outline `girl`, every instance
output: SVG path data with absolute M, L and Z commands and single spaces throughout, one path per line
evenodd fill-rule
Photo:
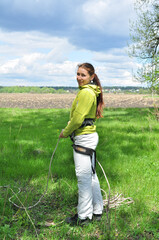
M 73 149 L 75 168 L 76 175 L 78 182 L 78 200 L 77 213 L 75 216 L 67 218 L 66 222 L 72 225 L 83 225 L 88 223 L 93 219 L 100 220 L 102 215 L 103 207 L 103 202 L 101 193 L 100 186 L 97 175 L 95 171 L 95 150 L 98 143 L 98 135 L 96 131 L 96 127 L 94 123 L 96 119 L 102 117 L 102 112 L 104 104 L 103 99 L 102 88 L 99 80 L 96 74 L 93 66 L 89 63 L 84 63 L 77 66 L 77 80 L 79 87 L 79 91 L 72 105 L 70 116 L 70 120 L 65 128 L 61 132 L 59 137 L 64 138 L 69 136 L 73 139 L 74 145 L 74 151 Z

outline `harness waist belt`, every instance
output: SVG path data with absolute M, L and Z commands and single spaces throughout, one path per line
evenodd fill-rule
M 79 128 L 85 127 L 86 126 L 90 126 L 94 125 L 94 121 L 96 121 L 92 118 L 88 118 L 84 119 L 84 120 L 82 124 Z M 72 132 L 72 134 L 70 136 L 71 139 L 74 143 L 74 132 Z
M 96 151 L 90 148 L 88 148 L 78 145 L 73 144 L 73 146 L 72 144 L 74 150 L 78 153 L 86 155 L 89 155 L 91 160 L 91 165 L 93 173 L 94 174 L 95 174 L 96 162 Z
M 86 126 L 90 126 L 94 125 L 94 119 L 90 118 L 86 118 L 86 120 L 85 118 L 81 126 L 79 127 L 81 128 Z

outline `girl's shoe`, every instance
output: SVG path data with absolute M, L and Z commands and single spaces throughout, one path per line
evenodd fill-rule
M 78 218 L 78 214 L 76 214 L 72 217 L 65 218 L 67 219 L 64 221 L 72 226 L 81 226 L 88 225 L 91 221 L 89 218 L 83 219 Z
M 93 220 L 96 221 L 101 221 L 102 215 L 103 214 L 93 214 Z

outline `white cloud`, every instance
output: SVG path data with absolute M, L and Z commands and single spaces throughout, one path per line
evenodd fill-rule
M 34 76 L 39 76 L 40 79 L 44 78 L 45 80 L 47 77 L 47 75 L 56 74 L 56 66 L 59 73 L 60 63 L 64 66 L 63 73 L 66 66 L 69 68 L 68 60 L 68 56 L 71 51 L 75 49 L 68 41 L 66 38 L 59 38 L 50 36 L 46 34 L 42 34 L 37 32 L 29 32 L 21 33 L 17 32 L 11 33 L 5 33 L 1 31 L 0 34 L 0 38 L 3 43 L 0 48 L 1 52 L 4 56 L 0 58 L 0 75 L 11 74 L 16 74 L 20 76 L 23 74 L 28 77 L 34 78 Z M 51 70 L 53 66 L 54 71 Z
M 116 48 L 103 52 L 97 52 L 84 49 L 78 49 L 71 45 L 66 38 L 59 38 L 50 36 L 47 34 L 42 34 L 38 32 L 12 33 L 5 33 L 1 31 L 0 33 L 1 41 L 3 41 L 3 45 L 1 45 L 1 50 L 3 50 L 3 56 L 0 60 L 0 75 L 1 73 L 0 85 L 13 85 L 17 84 L 22 85 L 36 85 L 40 86 L 43 85 L 56 86 L 54 85 L 63 86 L 77 86 L 76 79 L 76 67 L 79 62 L 85 62 L 83 61 L 91 62 L 95 65 L 100 78 L 103 85 L 137 85 L 137 83 L 132 82 L 132 69 L 136 66 L 126 54 L 126 48 Z
M 128 15 L 130 18 L 134 15 L 133 6 L 133 0 L 119 0 L 121 1 L 115 0 L 87 0 L 83 5 L 83 10 L 84 20 L 86 23 L 86 27 L 89 28 L 95 28 L 107 34 L 116 36 L 119 35 L 127 35 L 128 33 L 129 24 L 128 19 Z
M 40 0 L 32 0 L 24 1 L 16 0 L 14 2 L 7 0 L 12 4 L 10 9 L 12 17 L 17 16 L 14 20 L 13 26 L 3 24 L 9 31 L 0 30 L 0 85 L 27 85 L 72 86 L 77 86 L 76 79 L 76 67 L 79 62 L 90 62 L 95 65 L 100 78 L 103 85 L 133 85 L 131 74 L 132 68 L 136 66 L 128 57 L 125 52 L 126 48 L 121 48 L 121 40 L 123 45 L 123 36 L 127 36 L 128 32 L 128 17 L 130 17 L 132 2 L 134 0 L 85 0 L 77 1 L 69 0 L 68 4 L 63 0 L 60 1 L 63 3 L 59 9 L 59 1 L 46 0 L 45 2 Z M 12 23 L 12 19 L 8 14 L 6 1 L 2 1 L 5 5 L 4 23 Z M 25 13 L 21 25 L 18 21 L 22 13 Z M 29 22 L 35 26 L 28 31 L 24 30 L 29 26 Z M 72 1 L 74 9 L 68 9 Z M 36 28 L 33 21 L 34 16 L 36 19 Z M 58 14 L 66 12 L 65 16 Z M 43 18 L 48 24 L 43 24 Z M 63 26 L 66 23 L 67 26 L 65 30 Z M 41 27 L 42 24 L 44 27 L 45 33 Z M 37 17 L 39 13 L 39 23 Z M 13 31 L 14 27 L 18 31 Z
M 23 85 L 67 85 L 74 84 L 75 67 L 77 66 L 77 62 L 73 62 L 68 60 L 68 55 L 76 48 L 70 44 L 66 38 L 59 38 L 50 36 L 47 34 L 42 34 L 38 32 L 27 32 L 23 33 L 15 32 L 13 33 L 0 31 L 1 42 L 2 42 L 0 49 L 3 50 L 3 57 L 0 58 L 0 85 L 14 85 L 18 84 Z
M 96 71 L 100 79 L 103 86 L 140 86 L 140 83 L 136 81 L 133 79 L 131 70 L 127 69 L 121 69 L 114 66 L 109 66 L 105 65 L 103 66 L 97 67 L 97 71 Z
M 50 35 L 38 32 L 32 31 L 34 32 L 5 32 L 1 30 L 0 33 L 0 44 L 1 42 L 0 48 L 1 54 L 18 56 L 22 56 L 25 54 L 32 53 L 33 51 L 44 52 L 49 52 L 50 50 L 50 55 L 54 55 L 54 59 L 58 60 L 58 56 L 60 56 L 60 60 L 62 55 L 67 57 L 68 52 L 75 48 L 74 47 L 74 46 L 69 43 L 67 39 L 68 38 L 64 38 L 54 37 Z
M 97 66 L 96 70 L 98 75 L 101 80 L 102 84 L 108 86 L 126 86 L 124 85 L 131 86 L 135 86 L 140 85 L 140 83 L 134 80 L 132 76 L 133 70 L 137 68 L 138 64 L 128 57 L 126 53 L 128 48 L 124 47 L 126 48 L 115 49 L 111 49 L 106 52 L 94 52 L 93 56 L 93 60 L 97 62 Z
M 127 40 L 129 34 L 128 31 L 129 18 L 133 16 L 133 0 L 75 0 L 77 1 L 71 0 L 33 0 L 0 0 L 0 18 L 1 28 L 11 31 L 23 32 L 25 38 L 28 39 L 24 32 L 34 31 L 46 33 L 60 38 L 65 37 L 69 39 L 70 43 L 74 44 L 78 47 L 88 49 L 92 51 L 101 51 L 115 46 L 119 47 L 124 45 Z M 114 40 L 111 36 L 115 36 Z

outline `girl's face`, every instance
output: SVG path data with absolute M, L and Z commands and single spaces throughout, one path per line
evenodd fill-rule
M 81 67 L 79 67 L 77 71 L 77 81 L 80 87 L 81 86 L 85 85 L 89 83 L 90 83 L 91 79 L 92 81 L 94 77 L 93 75 L 91 76 L 90 76 L 87 70 Z

